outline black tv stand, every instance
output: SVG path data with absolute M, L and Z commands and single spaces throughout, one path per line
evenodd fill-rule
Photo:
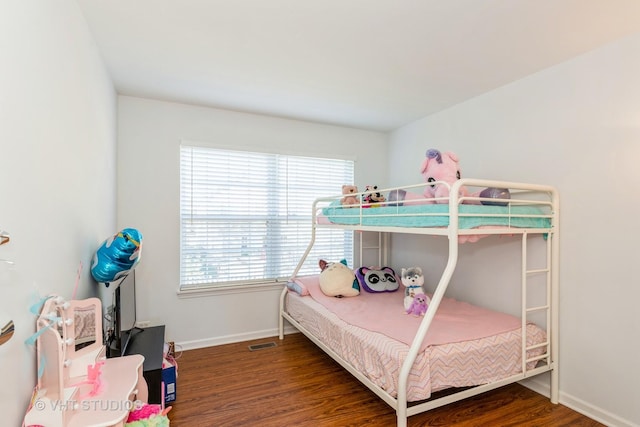
M 122 332 L 122 337 L 120 341 L 121 343 L 121 347 L 120 354 L 122 355 L 133 354 L 135 353 L 128 353 L 128 348 L 130 344 L 134 339 L 135 336 L 144 331 L 145 330 L 141 328 L 135 327 L 130 330 Z
M 143 375 L 147 383 L 149 391 L 149 403 L 154 404 L 162 404 L 162 369 L 164 352 L 165 336 L 165 325 L 161 325 L 145 328 L 135 328 L 130 331 L 123 332 L 122 342 L 129 343 L 125 347 L 122 355 L 139 354 L 144 355 Z

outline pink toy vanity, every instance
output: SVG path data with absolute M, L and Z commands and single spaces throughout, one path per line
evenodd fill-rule
M 143 374 L 144 356 L 132 355 L 107 359 L 102 334 L 102 302 L 96 298 L 66 301 L 59 297 L 49 297 L 44 304 L 37 321 L 36 355 L 39 378 L 30 406 L 24 420 L 24 427 L 36 426 L 55 427 L 122 427 L 136 400 L 146 403 L 148 398 L 148 389 Z

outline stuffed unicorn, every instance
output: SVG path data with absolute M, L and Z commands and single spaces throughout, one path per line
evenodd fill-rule
M 442 152 L 436 149 L 428 149 L 421 165 L 421 173 L 425 182 L 434 184 L 426 186 L 422 196 L 402 190 L 395 190 L 390 192 L 389 200 L 396 202 L 400 205 L 419 204 L 448 203 L 449 192 L 452 185 L 461 178 L 459 160 L 456 154 L 450 151 Z M 488 188 L 476 193 L 470 194 L 466 187 L 461 186 L 459 190 L 459 197 L 475 197 L 499 199 L 507 199 L 511 197 L 508 189 L 504 189 Z M 482 204 L 505 204 L 504 202 L 500 202 L 482 201 Z M 466 201 L 465 203 L 479 204 L 481 202 L 473 201 Z M 444 182 L 449 185 L 440 184 Z
M 435 183 L 436 181 L 445 182 L 451 185 L 462 177 L 461 176 L 458 157 L 452 152 L 441 152 L 435 149 L 429 149 L 426 153 L 426 157 L 423 161 L 421 167 L 421 173 L 426 183 Z M 446 185 L 439 185 L 433 184 L 425 187 L 424 194 L 425 198 L 433 199 L 435 203 L 448 203 L 449 189 Z M 464 187 L 460 187 L 459 197 L 469 196 L 468 190 Z

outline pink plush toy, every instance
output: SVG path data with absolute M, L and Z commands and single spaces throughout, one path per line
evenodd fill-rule
M 421 167 L 421 173 L 425 182 L 430 183 L 438 181 L 442 181 L 451 185 L 461 178 L 458 156 L 451 152 L 441 152 L 435 149 L 429 149 L 426 153 L 426 157 L 423 161 Z M 424 193 L 425 198 L 433 198 L 435 203 L 448 203 L 449 189 L 446 185 L 439 185 L 433 184 L 425 188 Z M 460 187 L 460 197 L 468 196 L 468 190 L 464 187 Z
M 426 153 L 426 157 L 423 161 L 421 167 L 421 173 L 426 183 L 435 183 L 425 188 L 423 197 L 403 190 L 391 191 L 389 198 L 390 201 L 398 201 L 400 205 L 419 204 L 448 203 L 449 189 L 455 182 L 461 178 L 459 162 L 457 155 L 452 152 L 442 152 L 436 149 L 429 149 Z M 463 197 L 467 196 L 498 199 L 507 199 L 511 197 L 508 189 L 502 189 L 490 188 L 471 194 L 470 195 L 466 187 L 462 186 L 459 191 L 459 196 Z M 492 205 L 507 204 L 503 202 L 482 201 L 482 204 Z M 471 201 L 465 201 L 469 203 L 479 204 L 481 202 Z M 449 185 L 435 184 L 437 182 L 443 182 Z
M 427 297 L 425 294 L 419 293 L 415 295 L 410 307 L 406 310 L 406 314 L 411 314 L 417 317 L 424 316 L 428 308 Z
M 451 185 L 461 177 L 458 158 L 453 152 L 441 152 L 436 149 L 430 149 L 426 151 L 426 156 L 421 165 L 421 173 L 426 183 L 444 182 Z M 428 204 L 439 203 L 448 203 L 449 189 L 446 185 L 440 184 L 433 184 L 426 187 L 423 196 L 403 190 L 392 191 L 389 196 L 389 201 L 398 201 L 400 205 Z M 465 196 L 469 194 L 465 187 L 461 187 L 461 196 Z

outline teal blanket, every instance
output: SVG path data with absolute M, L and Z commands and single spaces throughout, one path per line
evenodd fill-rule
M 449 204 L 427 204 L 423 205 L 374 207 L 361 209 L 340 207 L 338 202 L 322 209 L 322 213 L 331 223 L 347 225 L 408 227 L 447 227 L 449 223 Z M 470 229 L 485 226 L 502 226 L 522 228 L 548 228 L 552 225 L 548 214 L 537 206 L 517 206 L 459 205 L 459 229 Z M 362 223 L 360 216 L 362 212 Z

